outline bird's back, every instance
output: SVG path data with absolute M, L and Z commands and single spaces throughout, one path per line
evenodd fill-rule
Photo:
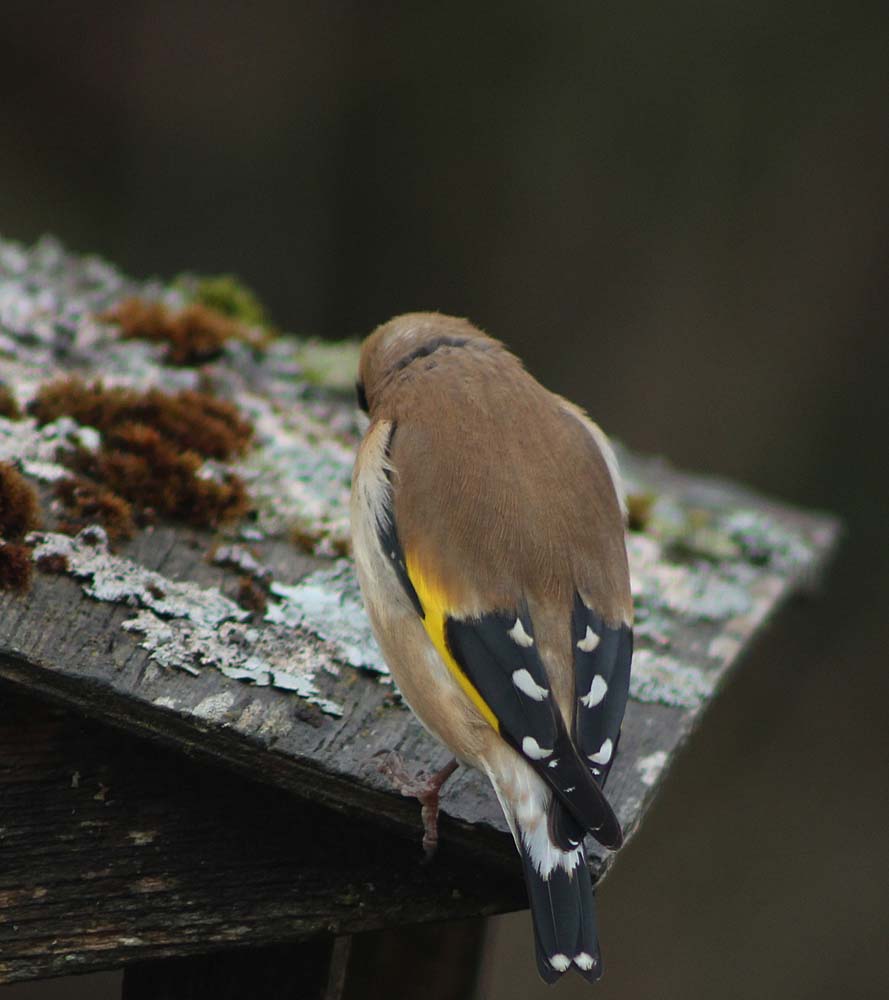
M 621 513 L 605 458 L 582 415 L 535 381 L 506 349 L 485 347 L 444 347 L 404 368 L 379 415 L 396 425 L 390 452 L 394 473 L 395 516 L 402 544 L 419 566 L 469 611 L 483 593 L 487 611 L 493 594 L 503 608 L 514 606 L 517 598 L 569 606 L 576 589 L 610 622 L 626 620 L 630 609 Z

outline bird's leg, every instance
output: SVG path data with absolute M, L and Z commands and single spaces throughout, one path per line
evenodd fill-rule
M 424 827 L 424 834 L 422 842 L 427 862 L 433 857 L 437 849 L 438 841 L 438 823 L 440 792 L 445 783 L 458 767 L 458 761 L 453 757 L 446 765 L 431 776 L 425 789 L 421 794 L 417 796 L 421 804 L 421 817 Z
M 378 765 L 379 771 L 390 779 L 403 796 L 415 798 L 421 803 L 421 817 L 424 827 L 423 846 L 427 862 L 432 859 L 437 849 L 438 841 L 438 819 L 440 794 L 443 786 L 458 767 L 458 760 L 451 759 L 443 768 L 428 777 L 422 772 L 414 778 L 409 774 L 400 755 L 390 751 Z

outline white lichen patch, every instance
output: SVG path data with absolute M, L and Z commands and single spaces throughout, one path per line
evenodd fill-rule
M 659 750 L 649 755 L 639 758 L 635 764 L 635 769 L 639 774 L 641 782 L 648 787 L 653 787 L 656 783 L 667 761 L 668 757 L 667 751 Z
M 272 584 L 271 592 L 280 602 L 269 604 L 265 617 L 266 622 L 306 628 L 331 644 L 338 658 L 349 665 L 385 675 L 389 672 L 372 632 L 362 601 L 354 566 L 349 560 L 339 560 L 331 568 L 317 571 L 295 585 Z
M 630 686 L 630 695 L 638 701 L 659 703 L 693 710 L 698 708 L 713 694 L 719 671 L 685 665 L 669 656 L 657 655 L 646 649 L 639 649 L 634 653 Z
M 286 627 L 269 627 L 261 629 L 230 621 L 214 626 L 181 618 L 166 620 L 146 609 L 123 623 L 123 629 L 141 635 L 140 646 L 150 652 L 153 659 L 164 667 L 182 670 L 197 676 L 205 668 L 212 668 L 233 679 L 293 692 L 332 716 L 342 716 L 342 706 L 322 695 L 314 680 L 322 668 L 333 674 L 336 668 L 331 664 L 331 651 L 323 648 L 309 636 L 296 634 Z M 203 713 L 207 718 L 214 718 L 209 713 L 225 714 L 234 702 L 234 695 L 227 691 L 224 709 L 219 702 L 208 702 Z
M 126 558 L 109 552 L 107 536 L 100 526 L 89 526 L 73 538 L 62 534 L 36 532 L 28 537 L 34 547 L 34 560 L 47 556 L 63 556 L 67 563 L 67 571 L 77 578 L 86 581 L 83 585 L 84 592 L 97 600 L 128 604 L 147 608 L 164 618 L 187 619 L 197 624 L 212 628 L 226 621 L 245 621 L 250 615 L 214 588 L 203 588 L 194 583 L 173 581 Z
M 252 419 L 255 429 L 255 445 L 234 469 L 248 484 L 258 516 L 256 527 L 268 536 L 297 536 L 312 543 L 316 555 L 330 555 L 345 551 L 349 544 L 349 496 L 355 441 L 345 444 L 342 437 L 315 415 L 310 405 L 289 400 L 282 405 L 251 394 L 243 394 L 237 399 L 242 409 Z
M 764 516 L 762 512 L 749 509 L 737 509 L 727 513 L 721 521 L 722 530 L 733 539 L 747 559 L 784 575 L 795 575 L 806 572 L 816 559 L 817 548 L 812 541 L 774 518 Z
M 223 721 L 227 712 L 234 705 L 235 695 L 230 691 L 222 691 L 203 699 L 192 709 L 192 713 L 197 716 L 218 723 Z
M 219 546 L 212 555 L 212 562 L 216 565 L 234 568 L 260 582 L 268 582 L 272 576 L 271 569 L 263 565 L 246 546 L 238 544 Z
M 688 619 L 719 621 L 747 613 L 751 606 L 750 586 L 757 575 L 755 568 L 743 563 L 714 564 L 703 560 L 692 563 L 674 563 L 667 560 L 662 543 L 645 535 L 633 534 L 628 537 L 628 551 L 634 600 L 646 609 L 660 609 Z
M 33 417 L 14 421 L 0 417 L 0 461 L 9 461 L 18 463 L 24 473 L 42 481 L 51 482 L 70 476 L 71 472 L 60 462 L 60 458 L 76 449 L 97 450 L 101 438 L 95 429 L 83 426 L 70 418 L 64 416 L 39 428 Z

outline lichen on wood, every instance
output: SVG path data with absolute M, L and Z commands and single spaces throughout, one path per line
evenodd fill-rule
M 31 249 L 0 239 L 0 380 L 15 387 L 18 405 L 39 407 L 38 396 L 54 378 L 79 374 L 90 380 L 100 376 L 106 390 L 130 400 L 137 394 L 211 391 L 258 423 L 253 445 L 241 459 L 207 464 L 207 478 L 241 475 L 249 482 L 258 520 L 254 529 L 268 536 L 298 536 L 311 550 L 333 554 L 344 552 L 348 544 L 348 496 L 351 456 L 358 434 L 357 416 L 340 404 L 339 383 L 332 398 L 323 396 L 324 386 L 305 376 L 305 350 L 297 340 L 273 340 L 259 355 L 240 339 L 223 342 L 218 358 L 200 366 L 183 367 L 166 364 L 166 346 L 122 339 L 119 327 L 106 316 L 121 303 L 138 297 L 164 308 L 182 308 L 189 300 L 181 288 L 127 279 L 105 262 L 66 254 L 57 242 L 46 238 Z M 8 449 L 43 478 L 63 478 L 63 462 L 55 461 L 55 446 L 63 431 L 70 438 L 84 424 L 52 424 L 38 428 L 30 418 L 14 429 L 0 417 L 0 459 Z
M 307 628 L 332 645 L 338 659 L 350 665 L 387 677 L 389 672 L 373 634 L 365 612 L 353 563 L 347 560 L 339 560 L 329 568 L 316 571 L 295 585 L 272 584 L 271 593 L 279 601 L 270 605 L 264 618 L 270 623 Z
M 190 582 L 175 581 L 109 551 L 107 537 L 100 527 L 89 527 L 74 538 L 62 534 L 36 533 L 31 536 L 36 561 L 56 560 L 55 565 L 83 582 L 84 593 L 97 600 L 137 606 L 140 612 L 121 624 L 124 631 L 139 635 L 140 644 L 159 665 L 197 675 L 203 668 L 212 668 L 229 677 L 262 686 L 270 685 L 296 694 L 333 716 L 343 714 L 340 704 L 322 696 L 313 679 L 320 668 L 335 674 L 336 651 L 323 648 L 318 636 L 292 627 L 299 623 L 281 622 L 284 627 L 258 628 L 247 625 L 249 613 L 214 588 L 202 588 Z M 271 613 L 266 619 L 273 623 L 277 620 Z
M 200 587 L 193 583 L 175 581 L 145 568 L 132 560 L 109 552 L 107 535 L 101 527 L 93 526 L 82 531 L 74 538 L 59 533 L 34 533 L 29 540 L 33 543 L 35 559 L 53 556 L 65 558 L 68 573 L 83 581 L 84 593 L 97 600 L 143 607 L 164 618 L 184 619 L 211 629 L 228 621 L 243 622 L 249 615 L 216 589 Z

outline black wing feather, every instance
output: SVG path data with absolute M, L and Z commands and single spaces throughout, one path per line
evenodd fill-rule
M 572 619 L 575 665 L 575 686 L 577 702 L 574 724 L 574 739 L 599 785 L 604 786 L 615 757 L 628 696 L 633 645 L 632 629 L 626 625 L 610 627 L 576 595 Z M 578 646 L 588 635 L 588 627 L 598 640 L 594 649 L 586 651 Z M 607 761 L 590 761 L 590 757 L 600 754 L 606 742 L 610 740 L 611 753 Z M 604 682 L 604 695 L 597 700 L 598 690 Z
M 390 480 L 390 484 L 383 517 L 378 522 L 377 536 L 383 551 L 389 560 L 403 589 L 420 617 L 425 619 L 425 611 L 408 573 L 405 558 L 396 527 L 394 514 L 393 493 L 391 488 L 391 475 L 387 470 L 387 476 Z M 397 425 L 393 423 L 386 446 L 386 459 L 389 460 L 396 431 Z
M 478 619 L 464 620 L 447 618 L 445 630 L 449 649 L 478 692 L 497 717 L 504 735 L 509 734 L 520 742 L 526 737 L 532 737 L 541 748 L 552 748 L 559 735 L 558 712 L 550 694 L 548 678 L 535 646 L 521 646 L 508 636 L 516 621 L 520 621 L 526 634 L 533 640 L 533 629 L 528 614 L 506 614 L 495 612 Z M 526 671 L 532 683 L 546 693 L 538 698 L 528 696 L 515 682 L 514 675 L 522 670 Z
M 622 833 L 615 815 L 569 735 L 559 709 L 551 695 L 547 674 L 535 644 L 522 646 L 509 634 L 518 619 L 527 635 L 533 639 L 532 624 L 526 610 L 514 613 L 496 612 L 473 619 L 446 618 L 445 639 L 455 661 L 497 718 L 501 735 L 534 769 L 549 785 L 577 822 L 558 823 L 553 831 L 565 846 L 577 841 L 578 828 L 590 831 L 604 846 L 616 848 L 622 841 Z M 547 692 L 542 698 L 529 695 L 516 681 L 515 673 L 526 670 L 533 683 Z

